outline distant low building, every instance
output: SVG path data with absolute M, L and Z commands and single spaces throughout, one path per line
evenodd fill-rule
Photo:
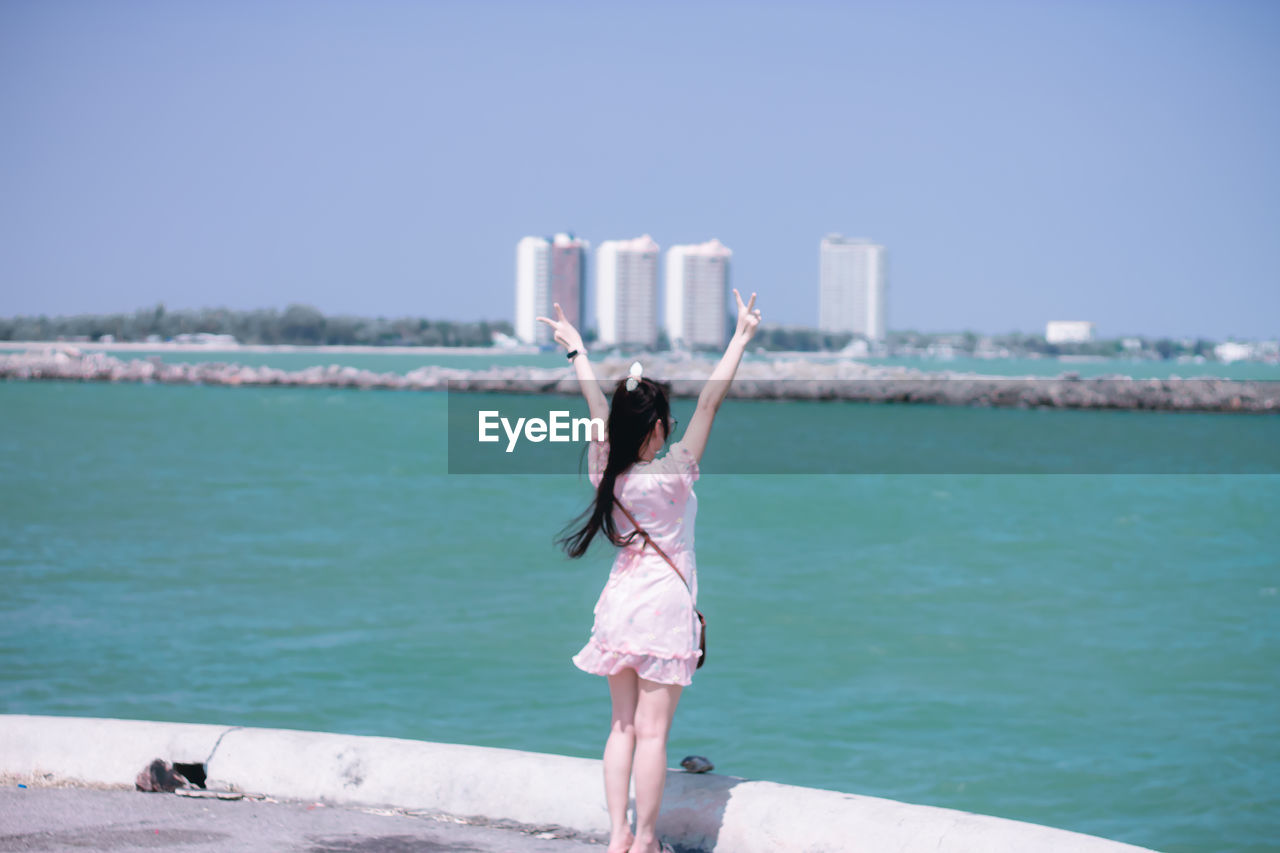
M 840 351 L 840 355 L 853 358 L 860 358 L 867 357 L 870 353 L 870 347 L 867 341 L 861 338 L 854 338 Z
M 515 337 L 511 336 L 499 331 L 493 331 L 491 335 L 491 340 L 494 347 L 506 349 L 511 349 L 519 347 L 522 343 Z
M 1086 321 L 1049 321 L 1046 326 L 1045 339 L 1048 344 L 1088 342 L 1094 340 L 1094 323 Z
M 1254 357 L 1254 347 L 1248 344 L 1228 341 L 1214 346 L 1214 354 L 1218 361 L 1225 363 L 1237 361 L 1248 360 Z
M 239 342 L 233 335 L 224 334 L 205 333 L 186 333 L 175 336 L 173 342 L 181 344 L 195 344 L 207 346 L 238 346 Z

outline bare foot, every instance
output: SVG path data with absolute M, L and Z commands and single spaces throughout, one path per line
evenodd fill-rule
M 629 853 L 631 846 L 634 841 L 634 836 L 629 832 L 624 836 L 620 836 L 616 838 L 612 838 L 607 849 L 607 853 Z

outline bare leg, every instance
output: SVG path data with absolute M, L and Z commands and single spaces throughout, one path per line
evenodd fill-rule
M 636 823 L 635 840 L 629 853 L 655 853 L 660 849 L 656 832 L 656 823 L 661 804 L 667 768 L 667 743 L 671 722 L 683 688 L 679 685 L 670 685 L 639 679 L 639 695 L 635 715 L 635 737 Z
M 633 841 L 627 814 L 633 757 L 636 742 L 635 719 L 638 695 L 638 678 L 635 669 L 627 669 L 609 677 L 612 711 L 611 729 L 606 744 L 603 757 L 606 799 L 611 825 L 611 838 L 607 853 L 627 853 Z

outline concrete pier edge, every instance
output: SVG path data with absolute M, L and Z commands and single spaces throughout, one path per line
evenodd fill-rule
M 505 749 L 307 731 L 98 718 L 0 715 L 0 774 L 9 780 L 133 788 L 136 775 L 153 759 L 205 765 L 208 787 L 298 800 L 430 810 L 460 816 L 530 825 L 558 824 L 586 837 L 605 838 L 609 832 L 600 761 Z M 670 771 L 658 830 L 665 839 L 687 849 L 757 853 L 851 850 L 946 853 L 1132 853 L 1146 848 L 1030 823 L 872 797 L 717 775 Z

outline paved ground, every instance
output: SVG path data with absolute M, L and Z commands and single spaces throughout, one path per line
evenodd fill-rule
M 77 788 L 22 788 L 7 786 L 0 789 L 0 851 L 149 851 L 163 850 L 262 853 L 441 853 L 458 850 L 467 853 L 602 853 L 604 845 L 563 836 L 572 834 L 549 826 L 537 829 L 468 824 L 424 812 L 251 799 L 229 800 L 189 798 L 171 794 Z

